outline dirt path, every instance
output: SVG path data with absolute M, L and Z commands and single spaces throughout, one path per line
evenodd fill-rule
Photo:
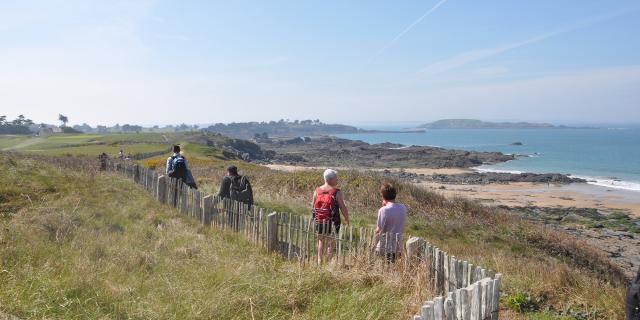
M 17 144 L 9 147 L 4 148 L 0 151 L 9 151 L 14 150 L 23 149 L 27 147 L 44 141 L 44 139 L 42 138 L 30 138 Z

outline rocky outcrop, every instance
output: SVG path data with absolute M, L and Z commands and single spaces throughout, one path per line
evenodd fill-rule
M 585 183 L 587 180 L 571 177 L 565 174 L 553 173 L 538 174 L 536 173 L 523 173 L 519 174 L 507 173 L 481 172 L 474 172 L 472 173 L 468 173 L 451 175 L 437 174 L 430 176 L 426 176 L 424 180 L 447 184 L 472 184 L 479 185 L 493 183 L 525 182 L 538 183 L 551 183 L 558 184 L 581 183 Z
M 274 140 L 269 143 L 261 143 L 263 149 L 274 150 L 277 155 L 272 159 L 276 162 L 284 162 L 290 160 L 290 155 L 295 155 L 303 158 L 304 165 L 346 167 L 353 166 L 369 168 L 400 167 L 450 168 L 467 168 L 492 163 L 497 163 L 515 159 L 515 155 L 508 155 L 498 152 L 476 152 L 460 150 L 453 150 L 433 147 L 417 146 L 406 147 L 398 144 L 389 143 L 377 144 L 370 144 L 360 141 L 343 139 L 332 137 L 313 137 L 315 138 Z
M 475 172 L 456 174 L 440 174 L 428 175 L 418 174 L 401 170 L 397 171 L 383 170 L 382 175 L 404 180 L 415 181 L 427 181 L 445 184 L 466 185 L 481 185 L 493 183 L 507 184 L 513 182 L 550 183 L 558 184 L 579 183 L 583 183 L 587 180 L 577 178 L 573 178 L 567 175 L 555 173 L 546 174 L 526 173 L 517 174 L 507 173 Z

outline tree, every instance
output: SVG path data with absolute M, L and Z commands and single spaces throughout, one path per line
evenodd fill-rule
M 25 121 L 26 119 L 24 115 L 20 114 L 16 119 L 16 121 L 15 119 L 16 124 L 21 126 L 25 124 Z
M 6 124 L 6 115 L 2 115 L 1 117 L 0 115 L 0 126 L 2 126 Z
M 68 117 L 61 114 L 59 114 L 58 120 L 62 122 L 62 127 L 66 127 L 66 125 L 68 122 Z

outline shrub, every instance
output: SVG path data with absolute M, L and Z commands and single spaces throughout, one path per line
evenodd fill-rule
M 519 292 L 507 296 L 506 303 L 509 308 L 517 312 L 522 313 L 526 312 L 535 311 L 539 309 L 538 303 L 527 293 Z

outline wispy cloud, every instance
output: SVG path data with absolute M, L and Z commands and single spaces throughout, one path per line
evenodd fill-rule
M 447 71 L 465 66 L 465 65 L 493 57 L 514 49 L 540 42 L 555 36 L 591 26 L 627 14 L 638 11 L 640 7 L 634 7 L 612 12 L 581 21 L 567 27 L 561 28 L 520 41 L 495 47 L 477 49 L 461 53 L 440 61 L 428 65 L 417 73 L 421 75 L 436 75 Z
M 440 0 L 440 1 L 424 13 L 424 14 L 414 21 L 406 28 L 395 37 L 383 47 L 367 60 L 367 63 L 371 63 L 379 56 L 392 46 L 396 42 L 417 25 L 434 12 L 442 5 L 449 0 Z

